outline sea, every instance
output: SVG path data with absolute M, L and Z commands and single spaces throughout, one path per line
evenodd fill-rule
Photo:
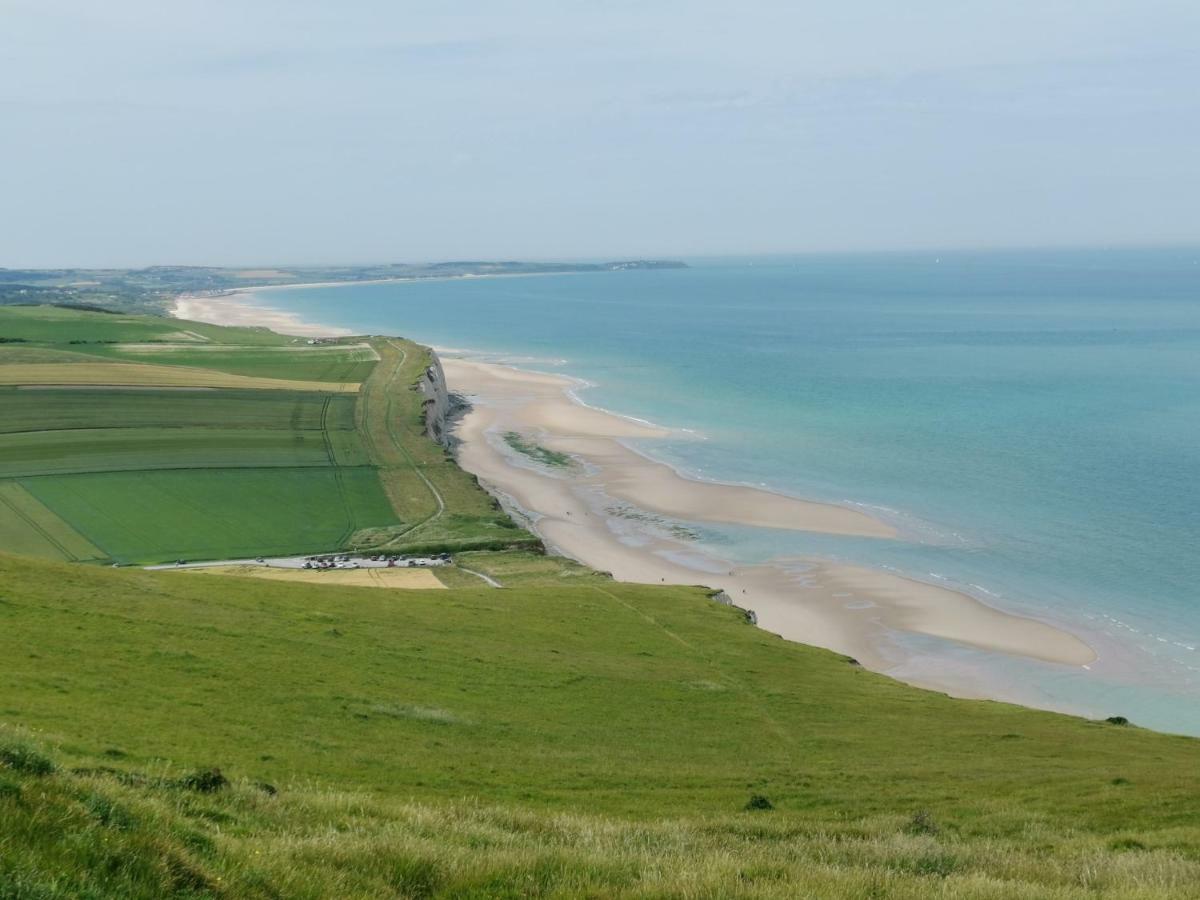
M 936 666 L 995 695 L 1092 717 L 1125 716 L 1138 725 L 1200 735 L 1200 247 L 854 254 L 688 259 L 688 268 L 403 282 L 263 291 L 254 302 L 362 333 L 400 334 L 450 352 L 585 378 L 584 402 L 678 429 L 675 437 L 639 448 L 689 474 L 863 508 L 900 527 L 902 541 L 839 538 L 765 529 L 697 525 L 702 545 L 723 558 L 745 563 L 818 557 L 870 565 L 964 590 L 992 606 L 1056 623 L 1088 639 L 1101 653 L 1091 668 L 1065 667 L 980 651 L 932 638 L 905 637 L 912 662 L 892 672 L 900 677 Z

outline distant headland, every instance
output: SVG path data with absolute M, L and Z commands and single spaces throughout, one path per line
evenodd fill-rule
M 0 305 L 59 304 L 132 312 L 165 313 L 178 295 L 205 292 L 223 292 L 255 287 L 509 275 L 557 274 L 688 268 L 681 260 L 631 259 L 600 262 L 458 261 L 341 266 L 271 266 L 247 267 L 159 266 L 131 269 L 0 269 Z

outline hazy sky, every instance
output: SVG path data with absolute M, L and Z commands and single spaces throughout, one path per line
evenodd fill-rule
M 281 263 L 669 255 L 849 249 L 1097 243 L 1200 241 L 1200 2 L 1086 0 L 878 0 L 527 2 L 431 0 L 0 0 L 0 266 Z

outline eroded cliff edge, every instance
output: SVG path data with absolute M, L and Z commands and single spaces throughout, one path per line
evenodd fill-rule
M 423 396 L 423 404 L 426 435 L 442 446 L 449 447 L 448 421 L 451 411 L 451 401 L 441 362 L 436 353 L 430 350 L 430 363 L 416 383 L 416 388 Z

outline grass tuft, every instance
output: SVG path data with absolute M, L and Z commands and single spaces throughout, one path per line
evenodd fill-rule
M 748 811 L 767 811 L 775 809 L 774 805 L 765 795 L 755 793 L 751 795 L 743 808 Z
M 39 776 L 46 776 L 52 774 L 56 768 L 54 762 L 47 756 L 27 744 L 21 743 L 11 743 L 0 746 L 0 766 L 24 774 Z

